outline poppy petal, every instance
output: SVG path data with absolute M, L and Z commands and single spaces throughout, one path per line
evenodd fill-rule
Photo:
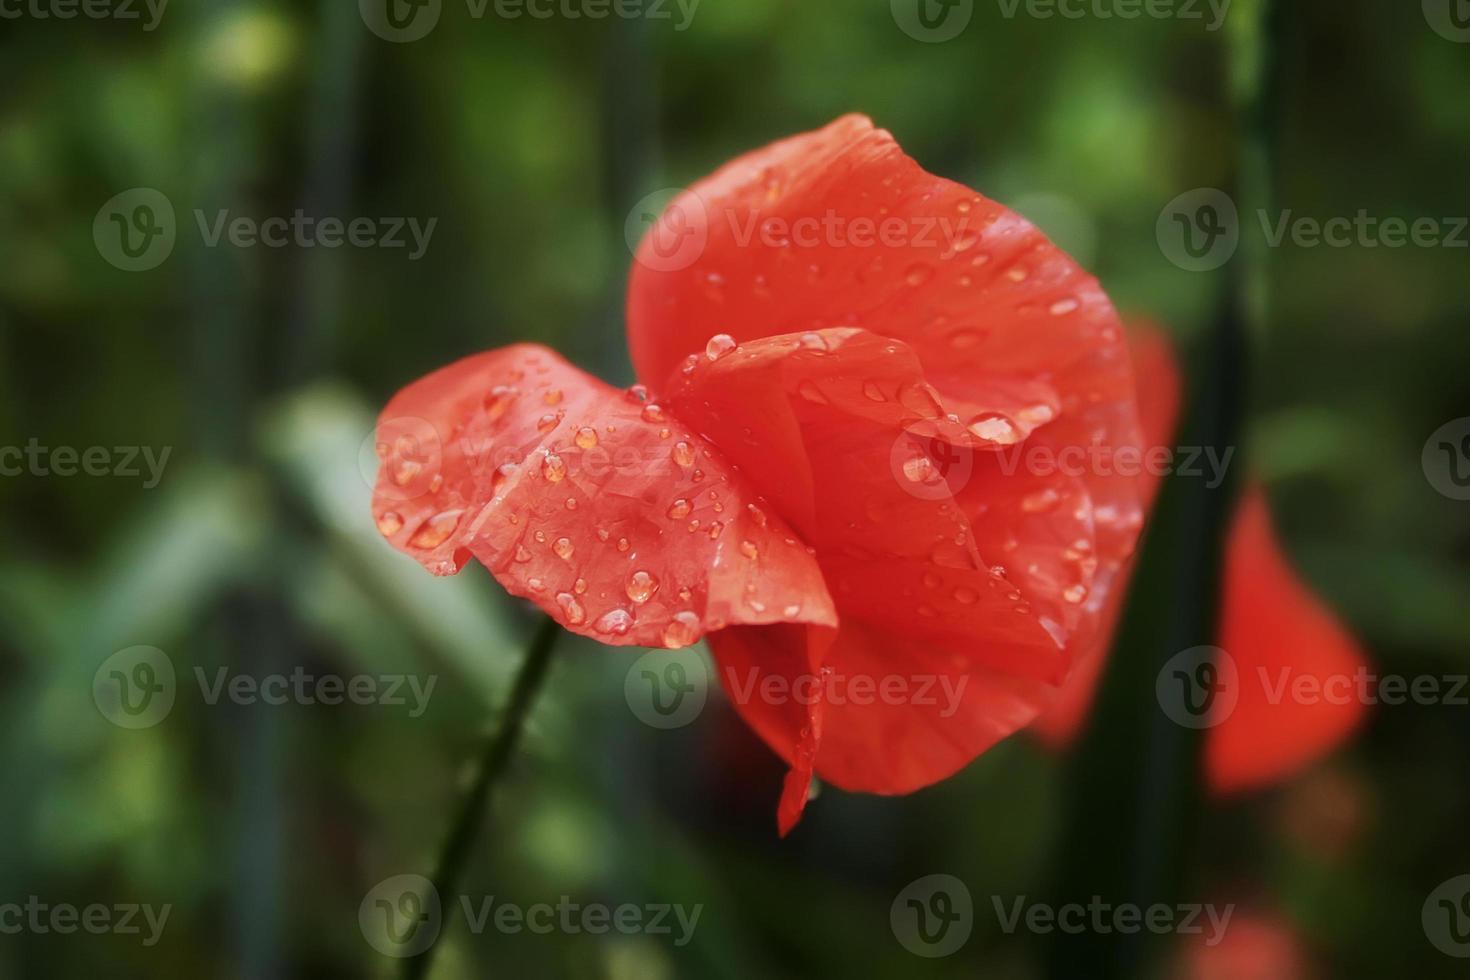
M 1219 645 L 1232 657 L 1238 674 L 1240 694 L 1232 712 L 1207 733 L 1204 764 L 1210 788 L 1223 794 L 1270 785 L 1290 777 L 1333 750 L 1353 731 L 1365 712 L 1365 702 L 1355 694 L 1343 695 L 1343 688 L 1353 692 L 1368 663 L 1355 639 L 1291 570 L 1272 527 L 1266 497 L 1259 485 L 1250 485 L 1239 503 L 1227 547 Z M 1320 696 L 1296 698 L 1289 692 L 1304 678 L 1310 678 Z
M 553 352 L 535 345 L 518 345 L 462 359 L 411 384 L 391 400 L 379 420 L 377 443 L 383 462 L 375 488 L 374 513 L 387 540 L 437 574 L 454 574 L 473 555 L 513 594 L 531 599 L 567 629 L 613 645 L 685 646 L 711 630 L 734 624 L 794 621 L 834 626 L 835 613 L 817 562 L 776 513 L 758 520 L 746 509 L 757 495 L 724 456 L 639 392 L 614 389 L 571 366 Z
M 709 638 L 723 684 L 742 715 L 793 768 L 782 810 L 783 823 L 798 813 L 811 770 L 841 788 L 886 793 L 908 792 L 947 776 L 1030 719 L 1071 665 L 1068 649 L 976 547 L 971 525 L 944 480 L 916 480 L 906 470 L 905 441 L 916 424 L 946 424 L 945 405 L 924 381 L 918 359 L 907 345 L 862 330 L 833 329 L 760 339 L 696 359 L 675 372 L 666 401 L 674 413 L 727 452 L 743 474 L 814 548 L 842 619 L 836 637 L 790 626 L 729 629 Z

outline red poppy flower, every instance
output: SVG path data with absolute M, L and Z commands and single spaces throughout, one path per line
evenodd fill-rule
M 1368 663 L 1353 638 L 1292 572 L 1273 530 L 1263 489 L 1254 481 L 1245 488 L 1226 541 L 1219 646 L 1231 657 L 1238 693 L 1231 710 L 1207 731 L 1204 762 L 1208 787 L 1221 793 L 1270 785 L 1295 774 L 1339 745 L 1354 729 L 1365 710 L 1363 700 L 1351 693 Z M 1179 403 L 1180 381 L 1172 349 L 1162 334 L 1147 327 L 1133 331 L 1135 369 L 1139 380 L 1138 408 L 1148 446 L 1170 446 Z M 1032 727 L 1044 741 L 1057 746 L 1071 740 L 1090 708 L 1122 602 L 1118 593 L 1105 613 L 1106 626 L 1092 649 L 1085 653 L 1053 706 Z M 1145 497 L 1151 499 L 1158 479 L 1141 475 Z
M 783 834 L 799 819 L 813 773 L 846 790 L 901 794 L 940 780 L 1036 717 L 1056 696 L 1079 654 L 1098 646 L 1143 518 L 1149 488 L 1106 469 L 1018 467 L 1016 452 L 1138 452 L 1143 444 L 1129 353 L 1116 312 L 1095 281 L 1024 219 L 962 186 L 925 172 L 864 117 L 851 116 L 738 158 L 677 197 L 641 243 L 628 290 L 628 342 L 642 386 L 620 392 L 576 370 L 546 348 L 522 345 L 470 357 L 423 378 L 395 396 L 380 418 L 375 517 L 388 540 L 438 574 L 453 574 L 473 555 L 513 594 L 531 599 L 570 630 L 613 644 L 684 646 L 706 635 L 723 683 L 742 716 L 791 766 L 777 816 Z

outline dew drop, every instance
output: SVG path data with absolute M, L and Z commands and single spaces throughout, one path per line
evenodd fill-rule
M 589 586 L 587 581 L 583 578 L 578 577 L 573 583 L 573 590 L 577 595 L 581 595 L 585 594 Z
M 693 612 L 682 611 L 674 615 L 663 631 L 662 636 L 663 643 L 667 648 L 674 649 L 688 646 L 696 641 L 699 634 L 699 619 Z
M 625 590 L 630 600 L 638 604 L 646 603 L 659 589 L 660 584 L 657 578 L 647 571 L 643 570 L 637 570 L 631 575 L 626 583 Z
M 1001 445 L 1012 445 L 1021 439 L 1021 431 L 1009 417 L 997 412 L 986 412 L 973 417 L 968 424 L 969 431 L 981 439 Z
M 397 533 L 402 527 L 404 522 L 401 515 L 393 511 L 387 511 L 378 517 L 376 524 L 381 534 L 385 536 L 391 536 Z
M 888 399 L 880 387 L 873 380 L 869 380 L 864 382 L 862 389 L 863 394 L 869 399 L 876 402 L 882 402 Z
M 643 384 L 635 384 L 626 389 L 625 396 L 628 401 L 641 404 L 647 401 L 648 395 L 648 389 Z
M 684 498 L 677 498 L 672 502 L 667 511 L 667 516 L 674 519 L 681 519 L 689 515 L 692 509 L 690 502 Z
M 492 388 L 484 401 L 484 406 L 489 420 L 494 421 L 502 417 L 516 397 L 519 392 L 512 386 L 498 385 Z
M 954 590 L 953 596 L 956 602 L 965 605 L 974 605 L 978 600 L 979 596 L 974 590 L 966 587 L 959 587 Z
M 1075 604 L 1083 601 L 1087 595 L 1087 591 L 1086 587 L 1080 584 L 1074 584 L 1063 591 L 1062 595 L 1067 602 Z
M 822 334 L 815 332 L 806 332 L 801 335 L 798 342 L 800 348 L 805 350 L 812 351 L 825 352 L 829 350 L 829 346 L 827 341 Z
M 449 538 L 459 523 L 463 510 L 458 509 L 439 513 L 428 519 L 410 539 L 409 544 L 415 547 L 429 549 L 437 547 Z
M 803 379 L 797 386 L 797 394 L 807 401 L 817 404 L 828 404 L 828 400 L 815 383 L 809 379 Z
M 568 623 L 573 625 L 580 624 L 585 621 L 585 609 L 572 593 L 563 592 L 557 594 L 556 599 L 566 617 Z
M 517 472 L 518 468 L 516 464 L 508 462 L 500 465 L 495 470 L 492 476 L 492 493 L 498 494 L 501 490 L 509 478 Z
M 555 427 L 560 421 L 563 416 L 562 412 L 544 414 L 538 419 L 537 424 L 538 431 L 545 432 Z
M 642 408 L 641 416 L 644 421 L 652 423 L 659 423 L 665 421 L 666 415 L 662 407 L 656 403 L 650 402 Z
M 560 404 L 563 400 L 563 394 L 561 390 L 557 388 L 548 388 L 543 395 L 543 403 L 549 406 L 554 406 Z
M 571 540 L 567 537 L 563 536 L 558 538 L 553 544 L 553 550 L 556 555 L 564 560 L 569 560 L 574 552 L 574 546 Z
M 567 466 L 560 456 L 555 453 L 548 452 L 542 460 L 542 473 L 549 482 L 556 483 L 564 479 L 567 474 Z
M 598 632 L 611 635 L 625 635 L 633 625 L 633 616 L 625 609 L 616 607 L 605 613 L 595 622 L 594 627 Z
M 758 557 L 759 552 L 757 546 L 751 541 L 747 539 L 742 541 L 739 547 L 742 554 L 747 558 L 754 559 Z
M 1057 301 L 1051 304 L 1048 311 L 1055 316 L 1062 316 L 1076 311 L 1079 307 L 1079 300 L 1069 297 Z
M 710 526 L 708 530 L 708 535 L 710 539 L 717 539 L 720 535 L 724 526 L 720 521 L 714 521 Z
M 695 454 L 693 449 L 690 444 L 684 441 L 675 442 L 672 453 L 672 457 L 675 463 L 682 467 L 687 467 L 692 466 L 695 461 Z
M 582 426 L 576 432 L 574 439 L 575 444 L 582 449 L 592 449 L 598 445 L 598 437 L 595 430 L 589 426 Z
M 707 343 L 705 353 L 708 360 L 716 361 L 728 354 L 736 348 L 736 342 L 732 336 L 723 333 L 712 336 Z
M 932 419 L 940 417 L 942 409 L 936 393 L 932 387 L 922 382 L 915 382 L 904 385 L 899 391 L 898 398 L 903 406 L 923 419 Z
M 625 537 L 620 537 L 616 544 L 617 550 L 620 552 L 627 552 L 630 547 L 630 541 Z
M 932 461 L 925 455 L 920 454 L 907 460 L 902 464 L 902 472 L 908 481 L 914 483 L 925 483 L 933 477 L 934 469 Z
M 933 275 L 933 269 L 925 263 L 916 263 L 908 268 L 905 273 L 905 281 L 909 286 L 916 287 L 920 286 L 927 282 Z
M 960 329 L 951 334 L 949 340 L 951 346 L 959 351 L 973 348 L 979 345 L 983 339 L 981 332 L 973 329 Z
M 766 514 L 759 506 L 754 503 L 749 503 L 746 508 L 753 522 L 759 527 L 763 528 L 767 526 L 768 520 Z

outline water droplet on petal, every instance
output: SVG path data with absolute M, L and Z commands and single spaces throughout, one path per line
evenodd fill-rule
M 970 349 L 979 345 L 984 338 L 980 331 L 972 329 L 960 329 L 951 334 L 949 340 L 951 346 L 958 350 Z
M 902 470 L 906 479 L 913 483 L 924 483 L 930 480 L 934 475 L 934 466 L 928 456 L 920 454 L 905 461 L 902 465 Z
M 629 540 L 625 537 L 620 537 L 616 544 L 618 551 L 622 552 L 626 552 L 629 550 L 630 544 Z
M 759 506 L 754 503 L 749 503 L 746 508 L 753 522 L 759 527 L 763 528 L 767 526 L 767 516 Z
M 710 539 L 717 539 L 720 535 L 724 526 L 722 522 L 716 521 L 709 526 L 708 535 Z
M 626 389 L 625 394 L 627 400 L 636 403 L 642 403 L 647 401 L 648 395 L 648 389 L 643 384 L 635 384 Z
M 712 336 L 707 343 L 705 353 L 708 360 L 716 361 L 734 350 L 737 345 L 732 335 L 722 333 Z
M 987 412 L 975 416 L 968 424 L 969 431 L 981 439 L 1001 445 L 1012 445 L 1021 439 L 1021 431 L 1009 417 L 997 412 Z
M 689 515 L 692 509 L 690 502 L 684 498 L 677 498 L 672 502 L 667 511 L 667 516 L 674 519 L 681 519 Z
M 692 466 L 695 461 L 695 454 L 693 449 L 690 444 L 684 441 L 675 442 L 672 453 L 673 460 L 682 467 L 687 467 Z
M 492 493 L 498 494 L 508 479 L 517 472 L 518 468 L 516 464 L 512 463 L 504 463 L 497 467 L 492 476 Z
M 942 410 L 937 394 L 931 386 L 922 382 L 915 382 L 904 385 L 898 392 L 899 401 L 903 406 L 923 419 L 932 419 L 940 417 Z
M 646 602 L 657 592 L 660 583 L 656 577 L 644 570 L 637 570 L 628 579 L 625 587 L 628 596 L 634 603 L 641 604 Z
M 905 281 L 909 286 L 916 287 L 921 286 L 933 276 L 933 268 L 924 263 L 916 263 L 908 268 L 905 273 Z
M 757 546 L 751 541 L 747 539 L 742 541 L 739 547 L 742 554 L 748 558 L 753 559 L 757 558 L 759 553 Z
M 675 614 L 665 628 L 662 635 L 664 645 L 670 649 L 685 647 L 695 642 L 699 635 L 699 619 L 693 612 L 683 611 Z
M 641 414 L 642 420 L 652 423 L 658 423 L 664 421 L 666 417 L 665 413 L 662 407 L 656 403 L 650 402 L 643 407 Z
M 598 632 L 611 635 L 625 635 L 633 625 L 633 616 L 625 609 L 616 607 L 605 613 L 595 622 L 594 627 Z
M 592 449 L 598 445 L 598 437 L 594 429 L 589 426 L 583 426 L 578 429 L 574 437 L 574 441 L 577 446 L 583 449 Z
M 1055 316 L 1062 316 L 1071 313 L 1078 309 L 1080 305 L 1078 300 L 1074 298 L 1069 297 L 1057 301 L 1051 304 L 1048 311 Z
M 808 379 L 804 379 L 797 385 L 797 393 L 804 399 L 815 404 L 828 404 L 828 400 L 815 383 Z
M 801 335 L 798 342 L 800 348 L 805 350 L 825 352 L 829 350 L 829 346 L 826 339 L 822 334 L 815 332 L 806 332 Z
M 404 522 L 401 515 L 393 511 L 388 511 L 377 517 L 377 528 L 383 536 L 391 536 L 397 533 L 402 527 Z
M 538 419 L 537 424 L 538 431 L 546 432 L 555 427 L 560 421 L 563 416 L 562 412 L 544 414 Z
M 585 594 L 589 586 L 587 581 L 583 578 L 578 577 L 574 582 L 573 591 L 578 595 Z
M 585 619 L 585 609 L 572 593 L 563 592 L 556 595 L 556 599 L 562 610 L 568 623 L 574 625 L 581 624 Z
M 459 523 L 463 510 L 457 509 L 437 514 L 427 520 L 415 533 L 409 541 L 410 545 L 418 548 L 431 549 L 437 547 L 449 538 Z
M 484 401 L 484 406 L 489 420 L 494 421 L 502 417 L 518 394 L 518 390 L 512 386 L 499 385 L 492 388 Z
M 882 402 L 887 400 L 887 397 L 879 386 L 874 382 L 870 380 L 865 382 L 862 387 L 863 394 L 869 399 L 876 402 Z
M 543 395 L 543 403 L 549 406 L 554 406 L 560 404 L 563 399 L 563 394 L 561 390 L 557 388 L 548 388 Z
M 554 483 L 559 482 L 567 476 L 567 467 L 563 459 L 555 453 L 548 452 L 542 460 L 542 473 L 547 480 Z
M 572 541 L 567 537 L 563 536 L 558 538 L 553 544 L 553 550 L 556 555 L 564 560 L 568 560 L 574 552 L 574 546 Z
M 959 587 L 954 590 L 953 596 L 956 602 L 965 605 L 973 605 L 978 601 L 979 595 L 973 590 L 966 587 Z

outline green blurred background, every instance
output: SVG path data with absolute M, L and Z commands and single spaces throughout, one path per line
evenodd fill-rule
M 365 941 L 358 906 L 380 880 L 430 870 L 461 785 L 534 621 L 476 565 L 453 580 L 432 579 L 377 538 L 360 460 L 375 411 L 402 384 L 465 353 L 535 338 L 615 383 L 632 380 L 621 331 L 629 214 L 646 194 L 690 182 L 742 151 L 855 110 L 869 114 L 924 165 L 1026 213 L 1096 274 L 1125 313 L 1157 319 L 1189 349 L 1212 327 L 1236 271 L 1251 295 L 1245 464 L 1264 477 L 1293 560 L 1388 673 L 1445 675 L 1470 671 L 1470 505 L 1435 492 L 1419 462 L 1430 432 L 1470 411 L 1470 250 L 1442 247 L 1263 247 L 1258 226 L 1244 219 L 1242 251 L 1221 272 L 1188 273 L 1166 259 L 1154 234 L 1161 208 L 1188 189 L 1233 185 L 1246 142 L 1231 106 L 1253 77 L 1255 1 L 1236 0 L 1218 31 L 1203 18 L 1036 17 L 984 0 L 952 40 L 922 41 L 899 28 L 901 0 L 709 0 L 659 16 L 510 18 L 446 0 L 434 29 L 408 44 L 383 40 L 351 2 L 174 1 L 158 19 L 40 17 L 15 4 L 0 31 L 0 445 L 172 447 L 161 479 L 23 474 L 0 478 L 0 902 L 170 904 L 157 944 L 129 935 L 0 934 L 0 976 L 385 977 L 399 966 Z M 694 725 L 658 732 L 628 710 L 623 681 L 637 653 L 565 638 L 462 886 L 505 901 L 703 904 L 693 942 L 655 935 L 471 934 L 457 914 L 445 922 L 434 977 L 1045 976 L 1050 936 L 1002 930 L 989 896 L 1044 896 L 1059 877 L 1072 770 L 1023 735 L 1007 741 L 951 780 L 903 799 L 822 793 L 789 840 L 776 838 L 773 813 L 783 769 L 715 692 Z M 1439 882 L 1470 871 L 1470 707 L 1380 707 L 1346 749 L 1287 786 L 1199 810 L 1181 874 L 1195 901 L 1236 902 L 1237 937 L 1278 976 L 1465 975 L 1424 933 L 1420 907 Z M 1450 217 L 1470 214 L 1470 46 L 1416 3 L 1283 4 L 1267 133 L 1275 154 L 1238 193 L 1305 216 Z M 426 255 L 385 248 L 205 247 L 192 212 L 288 217 L 298 208 L 317 216 L 438 219 Z M 302 668 L 315 675 L 407 674 L 438 679 L 429 707 L 207 704 L 191 681 L 195 667 L 261 676 Z M 160 723 L 132 731 L 110 723 L 92 699 L 94 675 L 111 654 L 139 644 L 164 649 L 180 676 L 178 700 Z M 973 934 L 952 956 L 915 957 L 889 929 L 890 905 L 907 883 L 936 872 L 961 878 L 976 901 Z M 176 247 L 157 268 L 125 272 L 101 255 L 92 228 L 105 201 L 137 186 L 157 189 L 178 212 Z M 1249 976 L 1199 952 L 1187 937 L 1162 939 L 1151 968 L 1171 976 Z M 1101 814 L 1095 848 L 1118 846 Z M 1188 597 L 1137 594 L 1160 607 Z

